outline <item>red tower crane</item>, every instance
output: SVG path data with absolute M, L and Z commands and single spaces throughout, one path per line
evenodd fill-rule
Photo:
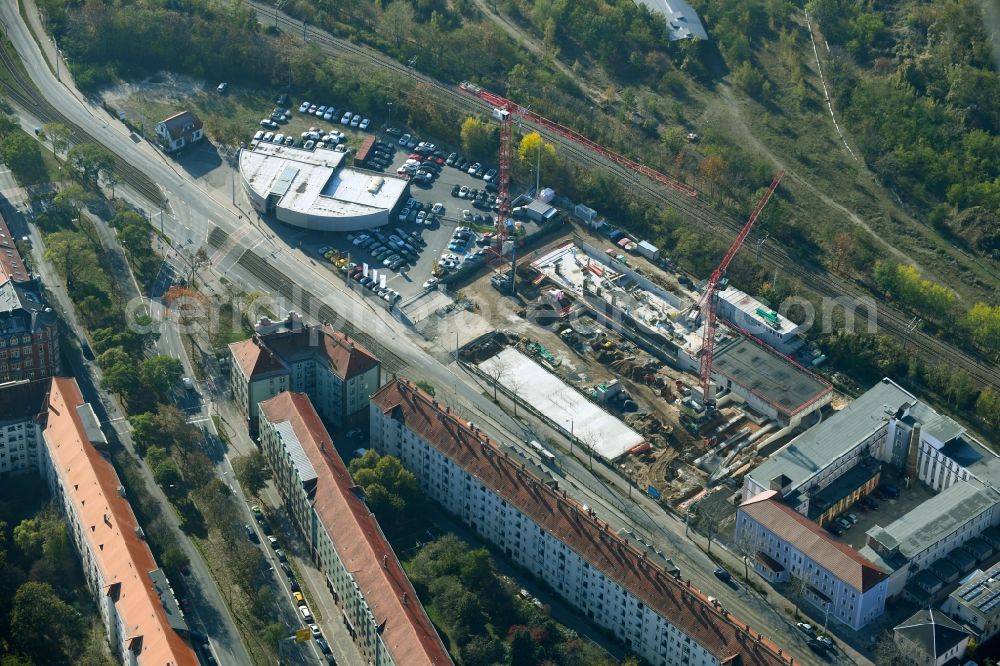
M 711 374 L 717 324 L 717 307 L 719 286 L 731 261 L 744 242 L 751 229 L 778 186 L 784 175 L 784 171 L 780 170 L 774 177 L 768 189 L 757 203 L 747 221 L 710 277 L 698 306 L 704 317 L 704 323 L 700 369 L 700 376 L 704 402 L 707 409 L 713 399 L 710 394 Z
M 493 115 L 500 123 L 500 135 L 498 193 L 498 216 L 497 233 L 500 241 L 496 248 L 498 259 L 502 256 L 505 236 L 510 214 L 510 173 L 512 154 L 512 124 L 515 119 L 521 119 L 546 129 L 568 139 L 613 162 L 646 176 L 654 181 L 692 197 L 698 196 L 697 190 L 650 168 L 609 150 L 569 128 L 548 119 L 490 91 L 466 81 L 460 84 L 459 89 L 488 103 L 493 109 Z M 512 272 L 514 267 L 514 255 L 512 250 Z

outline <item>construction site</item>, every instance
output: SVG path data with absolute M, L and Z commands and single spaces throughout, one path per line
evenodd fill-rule
M 831 385 L 808 369 L 812 361 L 798 325 L 729 284 L 724 273 L 784 175 L 777 175 L 712 275 L 700 285 L 673 267 L 654 245 L 615 228 L 587 207 L 563 205 L 559 215 L 564 231 L 532 248 L 518 247 L 517 239 L 506 236 L 503 221 L 508 218 L 511 122 L 520 118 L 599 150 L 584 138 L 470 83 L 462 89 L 490 103 L 501 126 L 500 212 L 487 269 L 447 285 L 461 292 L 461 302 L 477 305 L 459 310 L 441 309 L 431 329 L 435 338 L 454 335 L 456 358 L 486 386 L 562 434 L 581 452 L 608 464 L 657 499 L 681 506 L 716 486 L 736 487 L 744 475 L 789 440 L 800 427 L 809 427 L 834 397 Z M 663 184 L 687 192 L 686 186 L 657 173 Z M 617 155 L 608 157 L 629 168 L 645 169 Z

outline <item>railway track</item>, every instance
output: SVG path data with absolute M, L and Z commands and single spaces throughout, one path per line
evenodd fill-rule
M 630 187 L 637 188 L 655 202 L 673 207 L 705 230 L 735 235 L 743 225 L 743 221 L 720 213 L 702 200 L 671 191 L 587 150 L 557 134 L 532 126 L 576 163 L 607 170 Z M 933 361 L 944 362 L 962 368 L 980 384 L 1000 386 L 1000 369 L 919 330 L 909 330 L 911 317 L 887 304 L 879 303 L 876 314 L 879 330 L 905 342 Z M 309 40 L 337 54 L 348 54 L 412 78 L 433 88 L 439 101 L 456 110 L 484 114 L 491 112 L 488 105 L 476 98 L 403 65 L 376 51 L 329 35 L 314 28 L 309 33 Z M 852 282 L 832 275 L 821 268 L 804 266 L 780 247 L 773 244 L 764 246 L 761 256 L 769 263 L 797 279 L 806 287 L 822 296 L 866 302 L 873 299 L 869 293 Z M 275 21 L 274 8 L 251 1 L 264 25 Z M 301 23 L 279 13 L 276 20 L 279 26 L 296 31 L 301 30 Z M 861 305 L 857 318 L 867 317 L 867 310 Z
M 360 330 L 342 317 L 332 308 L 321 301 L 310 291 L 294 283 L 276 268 L 255 252 L 245 251 L 237 263 L 274 292 L 295 305 L 306 316 L 322 322 L 329 322 L 355 340 L 361 343 L 380 359 L 383 369 L 389 373 L 402 373 L 409 364 L 389 348 L 367 333 Z
M 16 104 L 38 118 L 43 123 L 60 123 L 70 131 L 69 142 L 74 145 L 85 143 L 101 145 L 100 141 L 78 125 L 71 121 L 45 100 L 28 75 L 19 59 L 12 54 L 9 42 L 5 42 L 0 49 L 0 65 L 6 72 L 8 78 L 0 78 L 0 90 Z M 124 160 L 116 154 L 112 153 L 114 160 L 113 169 L 122 183 L 126 184 L 152 203 L 161 203 L 165 200 L 158 186 L 145 174 Z

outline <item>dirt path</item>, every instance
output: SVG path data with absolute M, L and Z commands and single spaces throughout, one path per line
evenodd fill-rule
M 773 163 L 777 167 L 785 171 L 786 175 L 802 186 L 810 193 L 829 207 L 841 213 L 855 225 L 864 230 L 895 257 L 903 263 L 915 263 L 910 256 L 889 243 L 859 216 L 817 188 L 783 161 L 755 136 L 743 116 L 742 110 L 729 85 L 720 84 L 717 89 L 723 102 L 726 115 L 732 123 L 731 128 L 734 134 L 746 140 L 753 149 Z
M 546 59 L 547 55 L 535 36 L 528 33 L 506 17 L 493 11 L 490 2 L 486 0 L 473 0 L 473 2 L 480 11 L 505 32 L 516 42 L 542 60 Z M 551 58 L 552 65 L 569 79 L 578 83 L 591 101 L 600 104 L 601 96 L 599 90 L 583 77 L 573 72 L 571 68 L 557 58 Z

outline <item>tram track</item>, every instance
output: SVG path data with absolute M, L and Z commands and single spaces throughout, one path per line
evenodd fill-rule
M 101 145 L 100 141 L 81 127 L 71 121 L 47 101 L 27 75 L 20 60 L 10 52 L 11 46 L 5 42 L 0 49 L 0 66 L 6 71 L 6 77 L 0 77 L 0 90 L 18 106 L 32 114 L 43 123 L 58 123 L 64 125 L 69 131 L 68 143 L 75 145 L 86 143 Z M 116 154 L 111 153 L 114 161 L 113 170 L 123 184 L 127 185 L 151 202 L 159 204 L 165 201 L 160 188 L 144 173 Z

